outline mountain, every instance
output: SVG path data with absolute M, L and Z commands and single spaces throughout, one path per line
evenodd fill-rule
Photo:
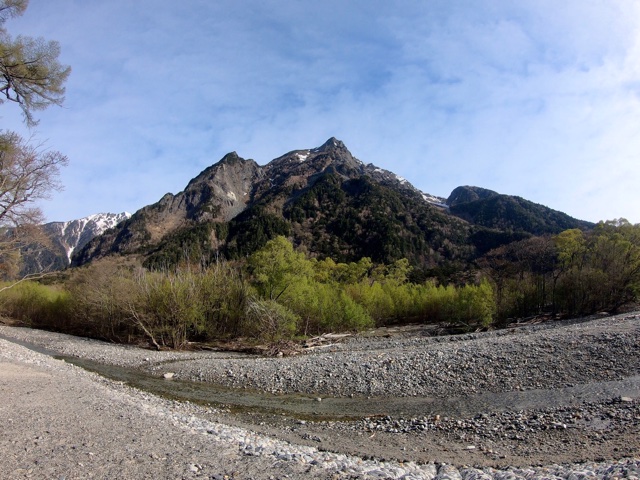
M 42 225 L 42 229 L 51 244 L 47 248 L 28 246 L 22 253 L 24 263 L 23 274 L 27 274 L 47 270 L 61 270 L 70 265 L 72 256 L 75 251 L 81 249 L 95 237 L 100 235 L 124 220 L 130 218 L 131 214 L 126 212 L 118 214 L 106 213 L 95 214 L 81 219 L 64 222 L 52 222 Z
M 197 261 L 221 254 L 227 258 L 242 258 L 259 248 L 276 235 L 286 235 L 313 256 L 330 257 L 337 261 L 352 261 L 368 255 L 374 262 L 390 262 L 404 257 L 424 271 L 464 265 L 489 249 L 534 234 L 537 223 L 518 220 L 521 215 L 547 216 L 547 210 L 532 207 L 533 203 L 522 200 L 518 209 L 509 210 L 509 222 L 500 224 L 500 210 L 492 221 L 487 221 L 488 215 L 473 214 L 473 206 L 492 199 L 506 197 L 477 187 L 460 187 L 447 199 L 423 193 L 404 178 L 355 158 L 341 141 L 331 138 L 318 148 L 292 151 L 261 166 L 232 152 L 191 180 L 184 190 L 176 195 L 167 193 L 156 203 L 143 208 L 114 228 L 93 239 L 73 256 L 72 265 L 81 265 L 101 257 L 114 254 L 140 256 L 148 267 L 165 267 L 187 258 Z
M 478 187 L 462 186 L 455 189 L 446 201 L 451 213 L 476 225 L 504 231 L 526 232 L 535 235 L 556 234 L 568 229 L 574 228 L 587 229 L 594 227 L 594 223 L 578 220 L 566 214 L 515 196 L 499 194 L 493 191 Z

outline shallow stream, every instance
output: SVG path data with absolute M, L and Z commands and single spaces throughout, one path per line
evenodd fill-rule
M 605 400 L 622 396 L 634 398 L 640 397 L 640 375 L 620 380 L 576 385 L 557 389 L 544 389 L 495 393 L 487 392 L 463 397 L 445 398 L 413 397 L 324 397 L 296 394 L 271 394 L 249 389 L 234 389 L 209 383 L 165 378 L 147 373 L 139 369 L 110 365 L 75 357 L 61 356 L 57 353 L 29 343 L 0 335 L 4 339 L 70 363 L 108 378 L 157 395 L 172 399 L 229 408 L 233 412 L 282 413 L 299 419 L 328 420 L 343 420 L 377 416 L 407 417 L 418 417 L 436 415 L 458 417 L 469 417 L 484 413 L 558 407 Z

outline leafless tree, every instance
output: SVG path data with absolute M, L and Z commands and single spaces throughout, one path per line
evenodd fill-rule
M 17 133 L 0 130 L 0 278 L 15 279 L 19 271 L 21 253 L 26 246 L 42 245 L 47 240 L 38 227 L 44 219 L 41 209 L 37 207 L 36 202 L 49 197 L 51 193 L 61 189 L 59 181 L 59 170 L 68 163 L 67 157 L 58 152 L 45 149 L 43 144 L 35 142 L 33 138 L 25 139 Z M 26 125 L 31 127 L 37 124 L 32 112 L 44 109 L 51 105 L 61 105 L 64 99 L 64 86 L 71 69 L 58 61 L 60 50 L 58 42 L 19 36 L 12 39 L 5 27 L 6 20 L 24 14 L 29 0 L 0 0 L 0 103 L 14 102 L 20 105 Z
M 0 229 L 2 241 L 0 241 L 0 272 L 5 279 L 14 278 L 19 270 L 20 252 L 27 245 L 46 244 L 46 239 L 38 227 L 43 221 L 42 210 L 35 205 L 36 200 L 47 199 L 52 192 L 62 189 L 58 179 L 60 168 L 68 164 L 67 157 L 56 151 L 48 151 L 40 145 L 25 141 L 21 136 L 13 132 L 0 132 Z

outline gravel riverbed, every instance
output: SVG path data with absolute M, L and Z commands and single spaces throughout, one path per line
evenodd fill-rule
M 640 476 L 640 314 L 632 313 L 577 321 L 556 322 L 497 331 L 454 336 L 430 337 L 428 328 L 399 329 L 347 337 L 338 342 L 297 356 L 268 358 L 225 352 L 158 352 L 22 328 L 0 326 L 1 356 L 14 363 L 32 357 L 54 369 L 79 371 L 94 383 L 170 413 L 162 416 L 212 441 L 232 445 L 235 462 L 274 460 L 273 466 L 237 478 L 394 478 L 636 478 Z M 252 396 L 282 407 L 278 412 L 257 408 L 213 407 L 163 399 L 83 371 L 38 352 L 24 350 L 20 342 L 61 355 L 134 370 L 158 379 L 173 373 L 173 381 L 164 382 L 177 389 L 192 385 L 211 385 L 227 389 L 239 399 Z M 199 464 L 186 474 L 213 479 L 216 475 Z

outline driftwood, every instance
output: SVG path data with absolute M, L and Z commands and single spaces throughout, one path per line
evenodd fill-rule
M 347 337 L 353 335 L 349 333 L 343 333 L 339 334 L 333 333 L 328 333 L 319 336 L 308 339 L 302 343 L 302 348 L 306 350 L 312 350 L 322 348 L 326 348 L 335 345 L 342 340 Z

